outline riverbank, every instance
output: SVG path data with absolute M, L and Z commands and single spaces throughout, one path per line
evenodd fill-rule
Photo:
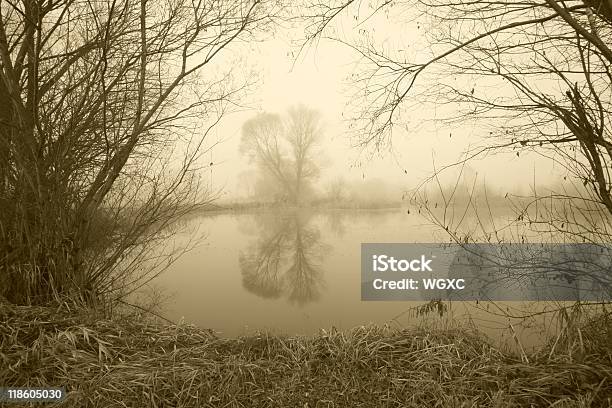
M 103 318 L 93 312 L 62 307 L 19 307 L 3 304 L 0 309 L 0 386 L 40 387 L 63 386 L 69 394 L 62 407 L 409 407 L 522 407 L 537 406 L 578 407 L 612 407 L 612 319 L 611 315 L 583 324 L 576 337 L 570 333 L 531 355 L 519 356 L 495 348 L 477 333 L 458 330 L 449 331 L 401 330 L 377 327 L 361 327 L 348 332 L 324 332 L 312 337 L 278 337 L 264 334 L 236 339 L 217 338 L 212 332 L 187 325 L 158 325 L 137 314 Z
M 194 212 L 197 214 L 220 213 L 249 213 L 263 211 L 298 211 L 302 210 L 309 211 L 378 211 L 401 210 L 407 208 L 406 203 L 400 202 L 362 203 L 310 203 L 298 206 L 289 204 L 257 202 L 220 202 L 219 204 L 207 206 L 200 211 Z

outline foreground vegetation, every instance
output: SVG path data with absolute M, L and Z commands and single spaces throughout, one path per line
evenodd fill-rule
M 62 406 L 73 407 L 220 407 L 256 406 L 261 407 L 421 407 L 521 407 L 538 406 L 575 407 L 612 407 L 612 317 L 608 315 L 586 322 L 573 334 L 568 332 L 538 352 L 523 358 L 495 348 L 477 333 L 457 330 L 450 331 L 404 330 L 376 327 L 360 327 L 348 332 L 324 332 L 312 337 L 280 337 L 264 334 L 234 339 L 219 338 L 209 331 L 186 325 L 160 325 L 136 315 L 102 318 L 94 312 L 73 309 L 65 305 L 58 307 L 35 307 L 15 306 L 4 303 L 0 308 L 0 384 L 15 386 L 64 386 L 70 393 Z

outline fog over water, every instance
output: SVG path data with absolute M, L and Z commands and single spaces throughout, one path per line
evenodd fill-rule
M 411 309 L 425 302 L 361 301 L 360 251 L 362 242 L 448 242 L 445 232 L 426 223 L 421 217 L 407 214 L 405 210 L 385 210 L 272 211 L 264 210 L 239 214 L 222 214 L 192 218 L 186 222 L 186 231 L 181 239 L 187 240 L 195 231 L 206 236 L 194 249 L 180 257 L 155 283 L 168 298 L 161 310 L 165 316 L 176 321 L 181 320 L 214 330 L 222 336 L 234 337 L 264 330 L 289 335 L 307 335 L 334 328 L 341 330 L 369 324 L 388 324 L 399 327 L 408 327 L 426 321 L 430 324 L 447 325 L 471 321 L 492 338 L 512 346 L 508 323 L 514 324 L 524 346 L 535 346 L 543 341 L 542 326 L 523 328 L 518 321 L 485 313 L 504 306 L 510 312 L 531 304 L 516 302 L 499 302 L 495 305 L 472 302 L 456 302 L 450 305 L 450 310 L 442 319 L 433 314 L 419 319 Z

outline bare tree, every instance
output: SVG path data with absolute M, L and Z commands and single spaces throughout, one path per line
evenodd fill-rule
M 319 168 L 315 160 L 315 148 L 320 139 L 322 131 L 320 121 L 320 114 L 316 111 L 302 106 L 291 108 L 288 113 L 288 117 L 286 126 L 287 136 L 287 140 L 291 148 L 294 169 L 293 186 L 293 191 L 294 201 L 296 204 L 302 202 L 305 187 L 308 182 L 316 178 L 319 174 Z
M 271 177 L 283 197 L 295 205 L 300 205 L 304 198 L 304 194 L 310 183 L 318 177 L 319 169 L 315 155 L 315 150 L 320 140 L 322 132 L 319 113 L 303 106 L 290 108 L 286 120 L 276 114 L 262 113 L 251 119 L 244 124 L 242 134 L 241 151 L 255 161 L 264 175 Z
M 430 119 L 455 127 L 468 123 L 481 132 L 480 143 L 468 150 L 461 161 L 433 169 L 433 175 L 420 185 L 413 198 L 418 211 L 443 229 L 452 241 L 465 245 L 471 242 L 587 242 L 597 244 L 608 256 L 612 227 L 611 187 L 612 145 L 612 3 L 608 0 L 543 1 L 391 0 L 322 2 L 313 0 L 304 9 L 309 25 L 308 40 L 330 39 L 353 49 L 359 57 L 360 68 L 352 76 L 356 90 L 352 100 L 355 114 L 351 125 L 360 144 L 380 149 L 390 145 L 397 127 L 417 133 L 426 116 L 426 108 L 434 108 L 436 115 Z M 479 185 L 473 181 L 466 198 L 460 185 L 461 173 L 454 184 L 442 182 L 442 173 L 450 169 L 462 169 L 471 159 L 497 153 L 521 154 L 533 152 L 553 161 L 566 173 L 555 187 L 543 189 L 534 184 L 528 196 L 506 196 L 516 216 L 510 221 L 502 221 L 494 211 L 486 187 L 478 198 Z M 333 23 L 349 19 L 355 26 L 354 35 L 347 35 L 346 23 L 338 31 Z M 541 313 L 529 309 L 516 311 L 515 317 L 523 318 Z M 440 192 L 436 195 L 426 194 L 430 184 Z M 409 113 L 418 113 L 418 120 L 405 120 Z M 385 22 L 397 30 L 384 30 Z M 500 308 L 500 314 L 510 315 Z
M 221 71 L 214 64 L 231 44 L 266 31 L 279 11 L 278 2 L 262 0 L 196 2 L 156 0 L 47 1 L 27 0 L 13 2 L 2 0 L 0 4 L 0 277 L 2 294 L 14 302 L 43 302 L 62 295 L 81 297 L 113 293 L 143 283 L 142 262 L 147 259 L 161 267 L 168 259 L 152 259 L 144 252 L 169 222 L 194 204 L 209 198 L 199 186 L 199 176 L 194 166 L 203 149 L 205 136 L 227 110 L 234 97 L 248 84 L 234 81 L 231 70 Z M 183 159 L 173 159 L 172 153 L 183 153 Z
M 284 128 L 281 117 L 275 114 L 262 113 L 251 119 L 244 124 L 242 130 L 242 137 L 240 149 L 242 153 L 249 156 L 251 160 L 256 162 L 257 166 L 262 170 L 264 177 L 269 176 L 275 183 L 280 194 L 286 194 L 291 192 L 293 186 L 291 178 L 288 157 L 283 145 L 285 134 Z
M 355 74 L 357 92 L 354 99 L 359 106 L 354 125 L 362 144 L 380 147 L 391 142 L 394 128 L 406 125 L 401 116 L 419 103 L 437 107 L 438 119 L 453 125 L 473 120 L 481 126 L 484 143 L 468 152 L 465 160 L 489 153 L 532 151 L 549 158 L 565 169 L 567 183 L 563 190 L 542 195 L 536 191 L 529 205 L 521 209 L 520 220 L 561 232 L 580 240 L 609 241 L 610 219 L 612 213 L 611 180 L 612 152 L 612 71 L 612 9 L 609 1 L 523 1 L 519 2 L 411 0 L 358 2 L 341 0 L 337 2 L 311 2 L 306 9 L 310 24 L 309 39 L 324 37 L 339 41 L 354 49 L 361 58 L 363 70 Z M 354 19 L 358 32 L 357 38 L 338 37 L 333 28 L 333 21 L 347 16 Z M 389 19 L 400 29 L 386 37 L 386 45 L 376 40 L 375 23 Z M 409 52 L 417 32 L 423 33 L 424 43 L 417 51 Z M 556 203 L 545 211 L 551 200 Z
M 348 195 L 348 187 L 346 181 L 341 177 L 337 177 L 327 185 L 327 197 L 331 202 L 335 204 L 339 204 L 343 202 L 347 199 Z

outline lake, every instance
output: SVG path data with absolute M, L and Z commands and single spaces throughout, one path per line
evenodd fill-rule
M 184 254 L 154 281 L 154 285 L 170 296 L 163 309 L 164 315 L 175 322 L 180 320 L 213 330 L 221 336 L 235 337 L 265 330 L 279 334 L 306 335 L 333 328 L 341 330 L 372 323 L 406 327 L 423 322 L 423 317 L 417 317 L 413 309 L 424 302 L 380 301 L 361 301 L 360 245 L 365 242 L 395 242 L 402 243 L 449 242 L 446 232 L 428 223 L 422 218 L 403 209 L 388 210 L 354 210 L 288 211 L 274 210 L 245 213 L 221 213 L 191 218 L 183 222 L 186 232 L 181 233 L 179 240 L 187 240 L 199 234 L 205 236 L 188 252 Z M 514 310 L 526 306 L 517 301 L 492 304 L 470 302 L 456 302 L 442 319 L 435 314 L 425 317 L 427 323 L 446 326 L 468 321 L 494 339 L 512 346 L 514 332 L 525 348 L 540 345 L 545 337 L 538 321 L 521 322 L 489 313 Z M 526 305 L 533 311 L 533 305 Z

